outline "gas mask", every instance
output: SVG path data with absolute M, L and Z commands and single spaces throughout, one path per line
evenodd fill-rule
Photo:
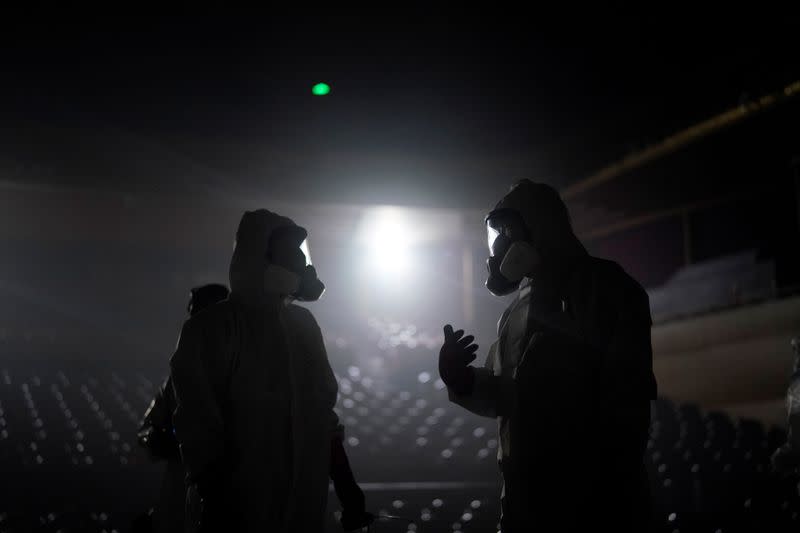
M 291 295 L 296 299 L 300 301 L 315 301 L 319 299 L 325 291 L 325 286 L 317 276 L 316 270 L 314 266 L 309 264 L 305 268 L 300 276 L 297 290 Z
M 491 212 L 486 218 L 487 240 L 490 256 L 487 260 L 488 275 L 486 286 L 491 293 L 497 296 L 503 296 L 509 294 L 518 288 L 523 278 L 534 270 L 541 260 L 538 250 L 530 241 L 530 233 L 519 213 L 510 209 L 500 209 Z
M 325 290 L 325 286 L 318 277 L 315 267 L 312 264 L 310 251 L 307 238 L 300 243 L 300 248 L 304 255 L 306 264 L 304 269 L 300 270 L 297 289 L 290 295 L 300 301 L 316 301 L 321 297 Z
M 290 231 L 294 236 L 281 235 L 283 241 L 279 246 L 285 246 L 289 242 L 301 240 L 300 244 L 289 244 L 281 255 L 286 256 L 279 263 L 271 261 L 267 264 L 264 273 L 264 291 L 281 294 L 300 301 L 317 301 L 325 291 L 325 286 L 317 276 L 317 272 L 311 261 L 311 256 L 306 237 L 307 233 L 305 229 L 295 226 Z M 304 259 L 300 260 L 296 246 L 298 246 Z

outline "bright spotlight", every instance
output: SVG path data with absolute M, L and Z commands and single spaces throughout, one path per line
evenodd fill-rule
M 382 207 L 372 210 L 366 214 L 362 223 L 361 240 L 368 253 L 368 264 L 373 271 L 388 276 L 394 277 L 406 275 L 412 266 L 410 248 L 413 238 L 413 233 L 409 215 L 399 208 L 387 207 Z

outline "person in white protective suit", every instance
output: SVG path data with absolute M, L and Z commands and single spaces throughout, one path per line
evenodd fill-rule
M 498 459 L 504 482 L 501 524 L 503 533 L 538 531 L 595 531 L 600 523 L 611 524 L 614 531 L 647 532 L 651 505 L 643 456 L 648 437 L 650 401 L 657 398 L 650 340 L 651 320 L 647 292 L 615 263 L 590 256 L 573 233 L 567 209 L 557 192 L 547 185 L 524 180 L 515 185 L 486 217 L 489 245 L 487 288 L 495 295 L 516 294 L 498 322 L 498 337 L 480 368 L 468 365 L 476 358 L 474 337 L 447 324 L 438 369 L 453 402 L 479 415 L 498 419 L 499 442 Z
M 230 297 L 186 321 L 170 365 L 177 406 L 173 420 L 187 479 L 187 521 L 195 530 L 216 531 L 295 533 L 323 531 L 330 477 L 343 506 L 342 525 L 348 530 L 368 524 L 373 517 L 364 511 L 364 496 L 353 477 L 342 445 L 343 430 L 333 409 L 337 398 L 337 383 L 327 358 L 320 329 L 310 311 L 291 302 L 295 300 L 314 301 L 325 291 L 307 254 L 306 231 L 289 219 L 265 210 L 245 212 L 240 222 L 230 268 Z
M 175 438 L 172 417 L 175 408 L 174 391 L 170 377 L 166 378 L 145 413 L 137 435 L 139 444 L 144 448 L 153 461 L 166 461 L 166 468 L 155 507 L 145 514 L 137 518 L 136 531 L 145 531 L 157 533 L 170 533 L 184 530 L 185 472 L 180 461 L 180 455 L 177 442 Z M 191 317 L 210 306 L 227 298 L 229 291 L 226 286 L 218 284 L 208 284 L 191 288 L 187 311 Z

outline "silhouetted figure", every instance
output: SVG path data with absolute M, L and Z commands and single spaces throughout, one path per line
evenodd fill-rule
M 650 420 L 650 400 L 657 398 L 650 339 L 651 320 L 648 297 L 642 287 L 613 262 L 590 257 L 573 232 L 566 206 L 553 188 L 526 180 L 515 185 L 486 218 L 490 251 L 486 286 L 495 295 L 517 294 L 498 322 L 498 335 L 482 367 L 468 366 L 475 358 L 474 338 L 445 325 L 445 342 L 440 352 L 439 369 L 452 401 L 480 415 L 497 418 L 500 443 L 498 457 L 504 480 L 501 523 L 503 533 L 527 531 L 585 531 L 604 530 L 640 532 L 647 531 L 651 504 L 643 461 Z
M 775 471 L 783 475 L 789 475 L 796 474 L 800 465 L 800 337 L 794 337 L 791 343 L 794 354 L 794 363 L 786 398 L 787 410 L 787 442 L 775 451 L 772 457 L 772 465 Z
M 156 507 L 150 513 L 139 518 L 138 531 L 144 531 L 145 523 L 151 519 L 152 523 L 151 530 L 157 533 L 184 531 L 185 483 L 185 472 L 181 463 L 177 441 L 175 437 L 172 416 L 176 406 L 171 380 L 169 376 L 162 385 L 145 413 L 138 435 L 138 441 L 148 452 L 152 460 L 166 460 L 167 464 Z M 208 284 L 191 289 L 187 312 L 192 316 L 214 304 L 227 298 L 229 290 L 225 286 L 218 284 Z
M 343 506 L 343 525 L 354 527 L 367 524 L 372 518 L 364 510 L 364 497 L 350 471 L 342 445 L 343 430 L 333 409 L 337 395 L 337 383 L 329 364 L 320 329 L 310 311 L 293 304 L 292 300 L 313 301 L 325 290 L 302 247 L 308 233 L 289 219 L 265 210 L 246 212 L 240 221 L 230 271 L 231 294 L 227 300 L 189 319 L 184 325 L 171 366 L 177 406 L 173 419 L 188 480 L 187 520 L 204 531 L 312 532 L 324 530 L 329 477 L 333 478 Z

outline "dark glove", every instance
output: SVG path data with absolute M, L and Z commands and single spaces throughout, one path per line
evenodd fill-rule
M 175 404 L 171 382 L 169 377 L 159 390 L 145 413 L 144 417 L 137 434 L 137 438 L 139 445 L 146 449 L 151 459 L 155 461 L 160 459 L 173 460 L 180 460 L 180 454 L 177 440 L 174 434 L 171 415 Z
M 464 331 L 460 330 L 454 332 L 452 326 L 448 324 L 444 328 L 444 342 L 440 350 L 439 361 L 439 374 L 444 383 L 458 395 L 467 395 L 471 393 L 474 383 L 474 369 L 468 365 L 477 358 L 475 352 L 479 346 L 472 343 L 474 336 L 470 335 L 462 338 Z
M 365 511 L 365 498 L 363 492 L 355 480 L 341 438 L 336 437 L 331 440 L 331 479 L 333 480 L 334 488 L 342 506 L 341 525 L 345 531 L 357 530 L 367 526 L 374 522 L 375 516 Z
M 180 454 L 177 441 L 171 428 L 161 428 L 149 425 L 146 425 L 147 420 L 137 434 L 137 438 L 139 445 L 146 449 L 151 460 L 159 460 L 163 459 L 170 460 L 180 460 Z

